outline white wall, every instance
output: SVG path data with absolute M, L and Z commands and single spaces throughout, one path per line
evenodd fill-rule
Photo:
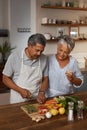
M 10 0 L 10 4 L 9 2 L 10 6 L 10 41 L 12 46 L 16 46 L 18 48 L 22 48 L 26 46 L 27 44 L 28 36 L 29 38 L 30 34 L 29 32 L 21 32 L 21 33 L 16 30 L 19 28 L 30 28 L 30 0 Z
M 0 29 L 7 29 L 8 27 L 8 0 L 0 0 Z
M 2 7 L 3 3 L 2 2 L 4 1 L 0 0 L 0 28 L 4 27 L 3 26 L 3 14 L 2 16 L 3 10 L 3 5 Z
M 0 0 L 0 29 L 8 29 L 8 0 Z M 8 38 L 4 38 L 0 37 L 0 44 L 3 44 L 4 41 L 8 40 Z
M 36 13 L 37 15 L 36 8 L 36 3 L 37 5 L 36 1 L 38 0 L 30 0 L 31 1 L 30 4 L 31 2 L 30 10 L 31 10 L 30 14 L 31 12 L 30 17 L 31 15 L 30 22 L 31 30 L 31 34 L 36 33 L 36 25 L 37 27 L 36 22 L 36 18 L 37 20 Z

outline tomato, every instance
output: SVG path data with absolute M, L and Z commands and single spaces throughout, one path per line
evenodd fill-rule
M 49 111 L 48 110 L 48 109 L 39 109 L 38 113 L 40 114 L 44 114 Z
M 48 108 L 44 105 L 41 105 L 37 107 L 40 109 L 44 109 Z

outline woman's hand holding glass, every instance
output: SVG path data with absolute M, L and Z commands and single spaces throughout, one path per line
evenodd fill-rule
M 72 71 L 66 71 L 66 73 L 65 73 L 67 77 L 67 78 L 71 83 L 74 77 L 74 75 Z

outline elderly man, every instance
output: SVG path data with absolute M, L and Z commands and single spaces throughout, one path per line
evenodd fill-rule
M 43 103 L 46 99 L 45 92 L 48 86 L 48 69 L 47 60 L 46 56 L 41 53 L 45 50 L 44 49 L 46 44 L 46 40 L 44 36 L 41 34 L 33 34 L 33 35 L 29 37 L 28 41 L 28 45 L 22 52 L 18 51 L 18 50 L 10 55 L 6 63 L 5 67 L 3 71 L 3 80 L 4 84 L 10 88 L 11 89 L 10 96 L 10 103 L 15 103 L 27 101 L 33 98 L 38 99 L 36 100 L 40 103 Z

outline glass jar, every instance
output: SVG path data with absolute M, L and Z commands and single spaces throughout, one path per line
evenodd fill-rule
M 56 0 L 56 6 L 62 6 L 62 1 L 60 0 Z
M 73 1 L 71 0 L 67 0 L 66 3 L 66 7 L 73 7 Z
M 62 0 L 62 6 L 65 7 L 65 0 Z
M 79 2 L 79 8 L 84 8 L 84 2 L 85 1 L 81 0 Z
M 79 0 L 74 0 L 74 7 L 79 7 Z

